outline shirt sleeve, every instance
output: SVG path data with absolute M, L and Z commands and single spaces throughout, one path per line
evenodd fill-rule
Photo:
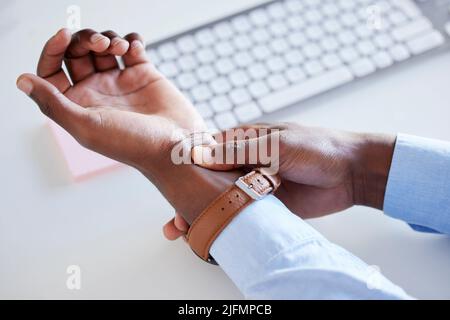
M 411 299 L 404 291 L 381 275 L 376 267 L 368 265 L 347 251 L 331 243 L 304 221 L 293 214 L 273 195 L 262 200 L 255 202 L 242 211 L 219 236 L 212 245 L 211 254 L 244 295 L 248 299 Z
M 408 223 L 417 231 L 436 232 L 450 234 L 450 142 L 440 141 L 399 134 L 397 141 L 387 184 L 384 207 L 385 213 L 395 218 L 400 219 Z

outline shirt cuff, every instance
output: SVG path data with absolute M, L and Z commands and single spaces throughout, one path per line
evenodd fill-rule
M 226 228 L 215 241 L 210 249 L 210 253 L 230 278 L 234 281 L 238 288 L 244 288 L 250 283 L 262 276 L 265 267 L 269 261 L 287 249 L 312 240 L 327 240 L 304 221 L 290 212 L 276 197 L 270 195 L 259 201 L 254 202 L 243 210 Z
M 415 230 L 422 231 L 436 231 L 444 233 L 450 233 L 450 190 L 448 186 L 450 179 L 450 143 L 442 141 L 428 139 L 401 134 L 398 136 L 388 180 L 384 205 L 384 212 L 394 218 L 400 219 L 412 225 Z

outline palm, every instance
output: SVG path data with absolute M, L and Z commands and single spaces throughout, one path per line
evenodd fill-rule
M 107 111 L 112 109 L 137 113 L 144 115 L 150 115 L 165 117 L 184 129 L 191 130 L 204 126 L 203 121 L 192 105 L 185 100 L 175 87 L 166 79 L 157 72 L 151 63 L 147 62 L 126 69 L 122 71 L 117 69 L 99 73 L 96 73 L 71 87 L 65 94 L 69 99 L 83 107 L 101 109 Z M 173 102 L 177 106 L 176 110 Z
M 140 160 L 155 157 L 178 140 L 184 138 L 183 134 L 199 131 L 205 131 L 205 124 L 190 102 L 165 78 L 160 74 L 148 60 L 142 41 L 138 34 L 130 34 L 123 38 L 111 31 L 104 32 L 103 36 L 92 30 L 83 30 L 72 36 L 69 31 L 63 29 L 47 42 L 38 65 L 38 75 L 56 87 L 64 96 L 66 107 L 84 119 L 75 120 L 68 112 L 63 114 L 61 106 L 50 111 L 43 103 L 45 113 L 53 118 L 86 147 L 122 162 L 135 166 Z M 71 79 L 67 77 L 61 67 L 64 60 Z M 116 57 L 121 56 L 125 69 L 120 69 Z M 58 101 L 64 98 L 55 96 Z

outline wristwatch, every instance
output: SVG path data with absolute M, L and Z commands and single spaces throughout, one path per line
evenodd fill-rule
M 262 168 L 253 171 L 238 179 L 235 184 L 222 194 L 207 207 L 197 218 L 192 224 L 186 237 L 187 241 L 194 252 L 198 256 L 205 261 L 213 264 L 217 264 L 209 252 L 212 245 L 215 240 L 231 221 L 246 207 L 253 202 L 263 199 L 266 196 L 276 191 L 281 182 L 279 176 L 270 174 L 266 169 Z

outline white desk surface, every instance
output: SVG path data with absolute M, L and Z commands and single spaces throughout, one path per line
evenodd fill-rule
M 163 239 L 161 227 L 172 215 L 172 209 L 154 187 L 133 169 L 123 168 L 81 183 L 73 183 L 54 140 L 45 125 L 46 121 L 33 103 L 15 88 L 15 79 L 22 72 L 33 72 L 44 41 L 66 22 L 66 8 L 72 4 L 79 4 L 82 11 L 82 24 L 99 30 L 114 29 L 121 33 L 139 31 L 149 40 L 154 40 L 259 2 L 255 0 L 208 1 L 204 0 L 80 1 L 10 1 L 0 3 L 1 74 L 0 79 L 1 106 L 0 129 L 2 139 L 0 177 L 0 298 L 79 299 L 85 298 L 166 299 L 230 299 L 243 297 L 220 269 L 200 262 L 186 247 L 182 241 L 170 243 Z M 309 101 L 300 107 L 283 110 L 265 119 L 271 121 L 298 121 L 306 124 L 367 131 L 400 132 L 450 140 L 450 81 L 450 54 L 441 54 L 397 69 Z M 369 264 L 379 266 L 384 274 L 412 295 L 421 298 L 450 298 L 450 241 L 448 237 L 415 233 L 404 223 L 391 219 L 374 210 L 357 207 L 338 215 L 310 222 L 329 238 L 362 258 Z M 82 270 L 82 290 L 70 292 L 66 287 L 66 267 L 78 264 Z

